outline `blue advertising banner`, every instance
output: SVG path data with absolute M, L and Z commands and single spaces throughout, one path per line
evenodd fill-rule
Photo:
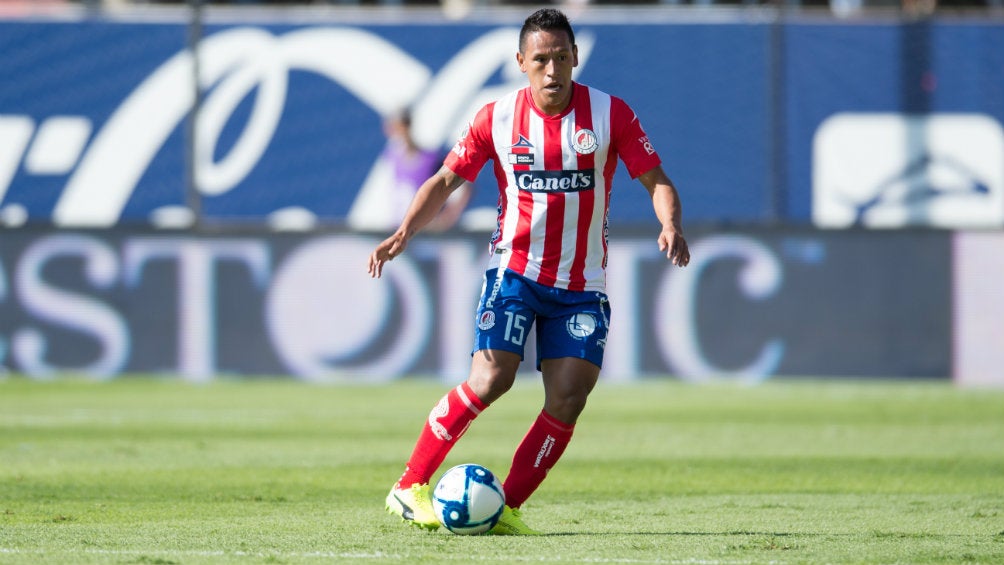
M 751 16 L 681 21 L 654 10 L 614 19 L 586 12 L 576 22 L 579 62 L 576 79 L 624 98 L 634 108 L 682 193 L 687 222 L 812 223 L 824 227 L 930 225 L 949 227 L 1004 227 L 1004 23 L 957 20 L 846 22 L 759 19 Z M 197 52 L 202 97 L 193 156 L 201 218 L 208 224 L 270 225 L 294 222 L 383 231 L 391 227 L 383 119 L 410 107 L 419 144 L 445 153 L 480 105 L 526 83 L 514 60 L 519 20 L 511 14 L 474 21 L 337 21 L 329 14 L 306 22 L 212 19 Z M 49 224 L 72 227 L 186 224 L 193 195 L 186 193 L 188 122 L 195 100 L 194 58 L 186 43 L 189 31 L 184 19 L 123 21 L 94 17 L 78 21 L 0 20 L 0 225 Z M 647 193 L 619 168 L 610 221 L 624 226 L 651 217 Z M 493 180 L 484 172 L 462 227 L 489 229 L 497 199 Z
M 365 211 L 365 201 L 380 201 L 380 153 L 384 143 L 382 118 L 410 106 L 420 145 L 447 151 L 480 105 L 526 83 L 515 63 L 518 26 L 463 25 L 259 26 L 208 26 L 200 50 L 205 98 L 200 117 L 198 164 L 204 214 L 211 220 L 260 222 L 270 214 L 304 208 L 324 221 L 339 222 L 357 216 L 361 225 L 385 228 L 376 205 Z M 186 29 L 183 25 L 125 24 L 94 24 L 0 23 L 3 58 L 0 62 L 0 127 L 6 139 L 0 181 L 3 206 L 22 206 L 30 219 L 54 219 L 59 224 L 107 226 L 120 221 L 146 221 L 161 208 L 185 205 L 184 125 L 193 102 L 191 53 L 184 46 Z M 578 79 L 626 98 L 638 111 L 648 132 L 682 185 L 695 187 L 689 217 L 755 219 L 764 212 L 763 190 L 734 190 L 765 179 L 765 161 L 745 149 L 759 147 L 767 135 L 764 27 L 758 26 L 680 26 L 665 34 L 651 26 L 583 25 L 578 31 L 579 58 Z M 647 194 L 620 171 L 621 196 L 611 215 L 614 221 L 630 221 L 649 208 Z M 647 64 L 624 65 L 641 47 L 639 40 L 657 31 L 663 39 L 646 45 Z M 496 208 L 491 179 L 475 194 L 474 207 Z M 729 155 L 728 166 L 709 166 L 708 158 L 723 151 Z M 726 86 L 737 79 L 745 85 L 741 96 Z
M 830 228 L 853 226 L 896 228 L 911 225 L 950 228 L 1004 228 L 1004 26 L 1000 22 L 923 20 L 908 22 L 866 22 L 861 26 L 827 22 L 791 24 L 784 27 L 786 41 L 784 95 L 788 199 L 784 219 Z
M 303 235 L 257 234 L 196 235 L 158 231 L 14 230 L 0 240 L 0 370 L 42 379 L 69 373 L 104 379 L 131 373 L 177 375 L 195 381 L 222 375 L 284 375 L 315 382 L 379 382 L 411 375 L 434 375 L 448 382 L 463 379 L 468 373 L 477 305 L 486 261 L 486 234 L 418 238 L 375 280 L 365 272 L 366 259 L 379 238 L 343 233 Z M 825 377 L 949 378 L 952 368 L 952 234 L 938 231 L 742 231 L 690 233 L 692 260 L 685 270 L 670 265 L 656 247 L 652 233 L 633 231 L 612 234 L 607 289 L 613 312 L 602 374 L 608 381 L 672 375 L 693 382 L 723 379 L 754 383 L 774 376 Z M 525 369 L 532 372 L 535 349 L 531 332 Z M 970 309 L 978 318 L 979 301 Z

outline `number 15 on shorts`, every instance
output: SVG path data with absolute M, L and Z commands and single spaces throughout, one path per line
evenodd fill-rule
M 530 324 L 526 315 L 509 311 L 505 311 L 506 321 L 506 326 L 504 339 L 517 346 L 522 346 L 526 336 L 526 332 Z

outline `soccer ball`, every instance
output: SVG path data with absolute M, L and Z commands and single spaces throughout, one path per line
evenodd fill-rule
M 504 507 L 505 497 L 501 483 L 489 469 L 477 464 L 464 464 L 453 467 L 445 472 L 433 490 L 432 499 L 434 510 L 439 521 L 450 531 L 457 534 L 479 534 L 490 530 L 498 521 Z

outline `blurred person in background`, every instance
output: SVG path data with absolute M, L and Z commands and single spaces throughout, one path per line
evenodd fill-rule
M 390 116 L 384 123 L 384 132 L 388 140 L 381 155 L 391 167 L 392 201 L 388 204 L 394 208 L 391 230 L 402 222 L 410 204 L 424 181 L 434 174 L 442 162 L 443 154 L 437 150 L 422 148 L 415 141 L 411 132 L 412 118 L 410 109 L 404 109 Z M 463 184 L 445 203 L 439 213 L 425 228 L 431 231 L 443 231 L 454 227 L 470 199 L 474 184 L 469 182 Z

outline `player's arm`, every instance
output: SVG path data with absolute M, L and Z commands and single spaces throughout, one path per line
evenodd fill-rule
M 381 277 L 383 265 L 404 251 L 410 239 L 420 230 L 432 221 L 440 211 L 453 191 L 464 183 L 465 179 L 461 177 L 444 165 L 432 176 L 424 182 L 417 192 L 410 205 L 399 228 L 393 234 L 378 245 L 369 257 L 368 270 L 371 277 Z
M 685 266 L 689 263 L 690 257 L 689 249 L 682 230 L 682 211 L 678 192 L 672 182 L 660 166 L 656 166 L 637 178 L 650 193 L 656 215 L 662 226 L 658 241 L 659 250 L 665 252 L 672 263 L 681 267 Z

